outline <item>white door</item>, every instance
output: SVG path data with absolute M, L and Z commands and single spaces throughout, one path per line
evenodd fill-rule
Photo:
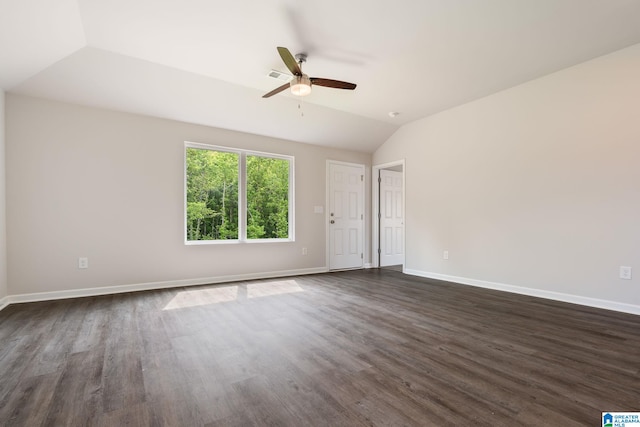
M 402 172 L 386 170 L 380 170 L 380 196 L 379 201 L 380 235 L 380 266 L 387 266 L 404 264 L 404 228 L 403 205 L 403 176 Z
M 329 266 L 330 270 L 341 269 L 358 268 L 363 267 L 364 232 L 364 165 L 350 165 L 330 162 L 328 182 L 329 192 L 329 240 Z

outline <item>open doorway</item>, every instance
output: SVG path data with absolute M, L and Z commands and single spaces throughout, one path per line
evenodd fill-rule
M 404 270 L 405 255 L 405 160 L 396 161 L 372 167 L 373 176 L 372 195 L 373 204 L 372 209 L 374 213 L 372 223 L 373 227 L 372 234 L 373 249 L 372 266 Z

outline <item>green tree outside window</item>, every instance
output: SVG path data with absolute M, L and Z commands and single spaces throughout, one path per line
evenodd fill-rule
M 246 191 L 246 221 L 245 225 L 246 239 L 286 239 L 290 237 L 290 171 L 291 163 L 289 159 L 263 155 L 221 151 L 213 149 L 186 147 L 186 225 L 187 241 L 245 240 L 239 228 L 241 213 L 239 209 L 239 197 L 242 193 L 242 185 Z M 246 171 L 246 178 L 239 176 L 243 164 Z

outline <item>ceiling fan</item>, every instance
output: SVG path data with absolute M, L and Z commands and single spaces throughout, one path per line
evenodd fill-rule
M 279 87 L 264 95 L 263 98 L 268 98 L 290 87 L 293 94 L 299 96 L 307 96 L 311 91 L 311 86 L 314 85 L 340 89 L 355 90 L 356 84 L 336 80 L 314 77 L 310 77 L 302 72 L 301 67 L 307 58 L 306 54 L 298 54 L 294 57 L 286 47 L 276 47 L 284 63 L 293 75 L 293 79 L 289 82 Z

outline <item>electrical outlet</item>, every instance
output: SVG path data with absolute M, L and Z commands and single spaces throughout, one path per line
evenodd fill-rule
M 302 249 L 302 255 L 307 255 L 307 249 L 308 248 L 304 247 Z
M 448 260 L 449 258 L 449 251 L 445 250 L 443 253 L 443 258 L 444 260 Z
M 78 268 L 81 269 L 85 269 L 89 268 L 88 258 L 86 257 L 82 257 L 78 258 Z
M 620 266 L 619 271 L 619 275 L 620 279 L 629 280 L 633 279 L 632 278 L 632 268 L 628 266 Z

